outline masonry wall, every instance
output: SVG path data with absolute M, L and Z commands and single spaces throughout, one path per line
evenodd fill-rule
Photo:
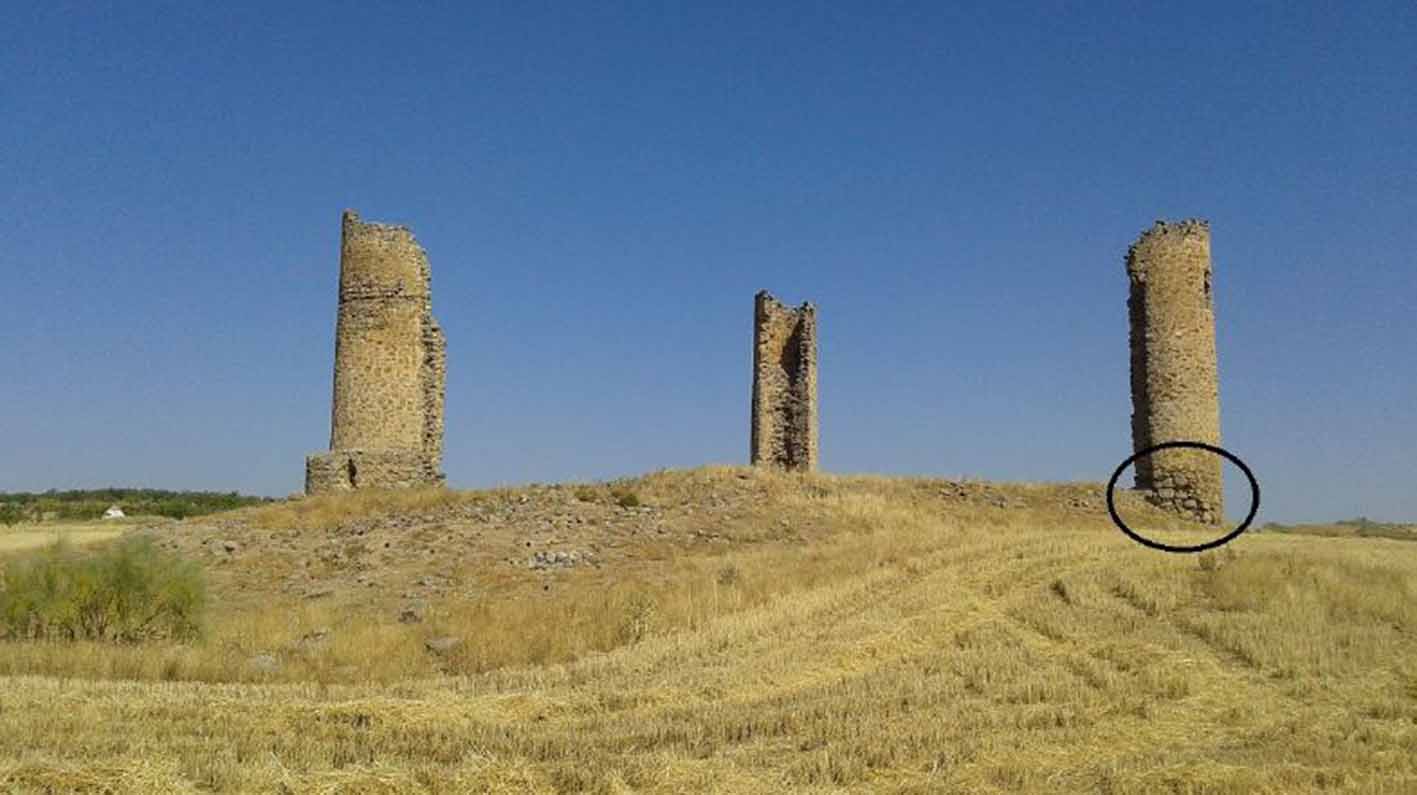
M 343 214 L 330 453 L 307 459 L 307 494 L 367 487 L 393 487 L 440 483 L 446 353 L 444 336 L 431 311 L 430 270 L 426 255 L 406 227 L 362 222 L 352 210 Z
M 1205 221 L 1187 220 L 1176 223 L 1158 221 L 1129 248 L 1126 263 L 1130 284 L 1129 301 L 1133 452 L 1167 441 L 1195 441 L 1220 445 L 1220 426 L 1209 229 Z M 1188 518 L 1215 524 L 1223 520 L 1222 458 L 1202 450 L 1175 449 L 1157 452 L 1135 462 L 1136 488 L 1146 492 L 1148 501 Z
M 751 464 L 797 471 L 816 471 L 819 457 L 817 375 L 817 323 L 815 307 L 808 302 L 795 309 L 784 306 L 764 290 L 755 296 L 753 378 L 750 456 Z
M 443 478 L 438 462 L 420 450 L 368 450 L 356 449 L 333 451 L 308 457 L 306 473 L 306 493 L 311 495 L 335 493 L 370 488 L 409 488 L 442 484 Z

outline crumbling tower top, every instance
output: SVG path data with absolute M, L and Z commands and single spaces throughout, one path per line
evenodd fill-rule
M 342 215 L 342 224 L 339 297 L 341 302 L 355 300 L 400 297 L 426 300 L 430 295 L 430 270 L 426 255 L 410 230 L 406 226 L 362 222 L 354 210 L 345 210 Z

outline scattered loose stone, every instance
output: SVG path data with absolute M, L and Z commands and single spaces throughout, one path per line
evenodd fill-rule
M 529 568 L 539 570 L 553 568 L 567 568 L 583 563 L 588 563 L 592 553 L 580 551 L 536 551 L 527 562 Z
M 329 636 L 331 631 L 328 628 L 322 627 L 305 634 L 299 640 L 296 644 L 297 648 L 303 651 L 307 651 L 322 646 Z
M 442 655 L 447 653 L 458 647 L 462 644 L 462 639 L 450 636 L 442 636 L 440 637 L 432 638 L 425 641 L 425 648 L 429 651 L 435 654 Z

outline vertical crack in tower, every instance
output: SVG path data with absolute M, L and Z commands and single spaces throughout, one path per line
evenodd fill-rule
M 1218 377 L 1211 281 L 1210 231 L 1206 222 L 1192 219 L 1174 223 L 1158 221 L 1129 248 L 1126 264 L 1130 285 L 1129 299 L 1131 392 L 1133 408 L 1131 422 L 1134 452 L 1168 441 L 1192 441 L 1220 445 Z M 1135 461 L 1136 486 L 1154 504 L 1184 517 L 1213 524 L 1223 520 L 1222 458 L 1210 452 L 1193 449 L 1167 449 Z
M 431 312 L 430 268 L 424 251 L 406 227 L 362 222 L 354 211 L 343 213 L 330 452 L 307 457 L 306 493 L 317 494 L 364 488 L 395 488 L 442 484 L 441 467 L 446 356 L 444 335 Z
M 795 309 L 782 305 L 765 290 L 755 296 L 753 378 L 750 455 L 752 465 L 799 471 L 815 471 L 818 466 L 817 343 L 816 308 L 808 302 Z

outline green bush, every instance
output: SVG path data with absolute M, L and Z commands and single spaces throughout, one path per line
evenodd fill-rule
M 19 504 L 11 502 L 0 503 L 0 524 L 11 526 L 21 521 L 24 516 L 22 508 Z
M 62 541 L 40 551 L 7 562 L 0 585 L 0 626 L 10 638 L 131 642 L 164 638 L 183 639 L 198 636 L 206 599 L 205 579 L 199 565 L 157 549 L 148 537 L 132 537 L 91 552 L 79 552 Z
M 617 489 L 612 492 L 616 504 L 623 508 L 630 508 L 637 507 L 641 504 L 637 495 L 632 491 L 621 489 Z

